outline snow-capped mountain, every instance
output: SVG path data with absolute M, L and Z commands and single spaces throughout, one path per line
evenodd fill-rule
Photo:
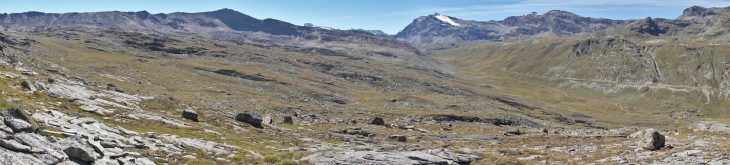
M 477 41 L 495 41 L 544 36 L 568 36 L 580 33 L 589 32 L 617 27 L 624 25 L 628 21 L 614 20 L 599 18 L 582 17 L 569 12 L 555 10 L 542 14 L 532 13 L 521 16 L 512 16 L 500 21 L 481 21 L 465 20 L 436 13 L 427 16 L 423 16 L 416 19 L 394 37 L 408 42 L 418 47 L 433 49 L 449 48 L 466 43 Z

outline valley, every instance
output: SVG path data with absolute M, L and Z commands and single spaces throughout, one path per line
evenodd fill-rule
M 1 107 L 8 110 L 0 114 L 0 161 L 32 164 L 469 164 L 730 164 L 727 137 L 730 132 L 728 104 L 730 91 L 728 44 L 722 22 L 730 12 L 728 8 L 690 7 L 677 19 L 612 20 L 585 17 L 559 10 L 511 17 L 501 21 L 470 21 L 438 14 L 420 17 L 400 33 L 392 36 L 375 35 L 361 30 L 342 30 L 296 25 L 273 19 L 257 19 L 231 9 L 197 13 L 152 14 L 145 12 L 48 13 L 32 12 L 0 15 L 0 75 Z

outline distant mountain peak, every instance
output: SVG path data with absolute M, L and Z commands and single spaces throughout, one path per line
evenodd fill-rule
M 542 14 L 534 12 L 519 16 L 511 16 L 499 21 L 482 21 L 464 20 L 437 13 L 426 16 L 419 17 L 397 34 L 394 37 L 408 42 L 419 47 L 433 49 L 450 48 L 465 43 L 476 41 L 494 41 L 511 40 L 544 36 L 569 36 L 581 33 L 585 33 L 622 26 L 625 21 L 584 17 L 578 15 L 570 12 L 558 10 L 552 10 Z
M 684 10 L 682 16 L 681 14 L 680 19 L 683 18 L 703 17 L 710 16 L 708 15 L 713 15 L 717 14 L 716 12 L 710 9 L 703 7 L 697 6 L 693 6 Z
M 215 11 L 212 12 L 232 12 L 241 13 L 237 11 L 232 9 L 227 8 L 223 8 Z
M 564 15 L 577 16 L 577 14 L 571 12 L 559 10 L 551 10 L 547 12 L 544 15 L 548 16 L 553 15 Z

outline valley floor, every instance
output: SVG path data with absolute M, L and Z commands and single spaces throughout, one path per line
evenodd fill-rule
M 4 64 L 0 71 L 3 109 L 15 109 L 4 113 L 0 156 L 8 160 L 35 162 L 39 164 L 63 163 L 68 164 L 100 163 L 113 164 L 423 164 L 652 164 L 728 163 L 730 126 L 723 121 L 714 121 L 699 112 L 663 103 L 670 113 L 647 103 L 663 96 L 662 85 L 653 86 L 650 93 L 602 90 L 600 83 L 574 79 L 554 79 L 511 72 L 497 68 L 484 68 L 460 62 L 459 57 L 440 54 L 408 59 L 430 67 L 414 65 L 396 57 L 379 57 L 375 59 L 347 56 L 327 56 L 293 48 L 247 44 L 193 37 L 102 31 L 49 30 L 41 32 L 6 32 L 14 42 L 27 44 L 3 45 Z M 649 150 L 643 146 L 659 140 L 649 128 L 663 135 L 665 144 Z M 79 144 L 76 149 L 68 143 Z

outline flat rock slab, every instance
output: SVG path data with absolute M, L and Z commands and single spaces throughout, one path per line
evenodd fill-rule
M 302 158 L 302 161 L 311 164 L 361 164 L 378 165 L 401 164 L 440 164 L 447 165 L 468 164 L 481 158 L 477 156 L 471 155 L 458 154 L 445 150 L 427 150 L 423 151 L 391 151 L 387 152 L 367 151 L 334 151 L 319 153 Z

